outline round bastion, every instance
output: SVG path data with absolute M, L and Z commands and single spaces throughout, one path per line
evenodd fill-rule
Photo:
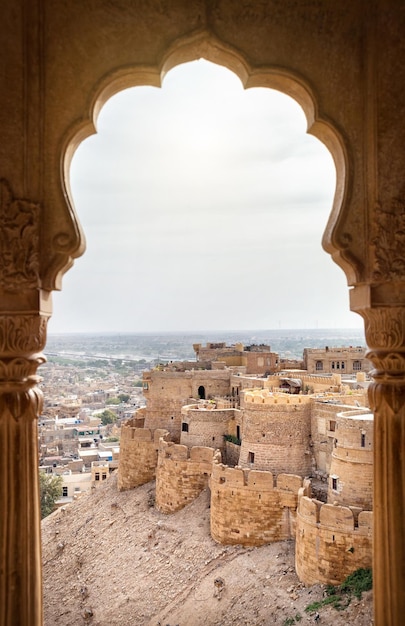
M 373 414 L 366 409 L 349 410 L 337 414 L 335 428 L 328 487 L 328 503 L 334 503 L 357 506 L 368 510 L 372 510 L 373 480 Z
M 265 389 L 250 390 L 245 391 L 242 395 L 243 421 L 243 435 L 239 463 L 241 467 L 273 472 L 274 474 L 291 473 L 304 477 L 310 474 L 312 465 L 312 455 L 310 447 L 311 437 L 311 397 L 302 395 L 272 392 Z

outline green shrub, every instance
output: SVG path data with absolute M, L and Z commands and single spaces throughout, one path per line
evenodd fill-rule
M 239 446 L 241 445 L 241 440 L 235 436 L 226 434 L 224 437 L 225 440 Z
M 342 584 L 336 587 L 331 585 L 326 585 L 326 597 L 320 601 L 312 603 L 305 608 L 306 613 L 316 611 L 324 606 L 331 604 L 335 609 L 341 611 L 348 607 L 353 597 L 360 599 L 363 592 L 370 590 L 372 587 L 372 570 L 369 568 L 360 568 L 346 578 Z

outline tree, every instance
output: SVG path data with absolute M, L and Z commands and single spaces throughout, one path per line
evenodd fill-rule
M 44 473 L 43 471 L 39 471 L 39 477 L 40 497 L 41 517 L 42 519 L 54 511 L 56 501 L 62 496 L 62 487 L 63 481 L 62 476 Z
M 115 423 L 117 419 L 117 417 L 115 413 L 108 409 L 105 409 L 99 416 L 103 425 L 106 426 L 106 425 Z
M 116 405 L 120 404 L 120 399 L 117 397 L 112 397 L 114 398 L 109 398 L 106 400 L 106 404 L 109 405 Z

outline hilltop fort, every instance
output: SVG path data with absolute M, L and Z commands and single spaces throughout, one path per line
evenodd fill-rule
M 131 489 L 156 479 L 156 508 L 169 515 L 192 502 L 206 487 L 210 489 L 210 533 L 218 543 L 258 546 L 284 539 L 295 539 L 296 551 L 295 565 L 299 579 L 306 584 L 323 583 L 337 584 L 358 568 L 372 566 L 372 475 L 373 417 L 368 407 L 367 394 L 369 364 L 361 347 L 306 349 L 302 362 L 284 362 L 266 345 L 244 346 L 240 344 L 209 343 L 193 345 L 197 361 L 165 363 L 143 374 L 143 391 L 147 405 L 122 425 L 118 480 L 118 490 Z

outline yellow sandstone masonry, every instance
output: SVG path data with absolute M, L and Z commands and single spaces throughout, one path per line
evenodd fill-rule
M 129 420 L 121 427 L 120 456 L 117 485 L 120 491 L 131 489 L 155 479 L 159 441 L 160 437 L 168 437 L 168 432 L 162 429 L 157 429 L 153 431 L 147 428 L 140 428 L 133 425 L 137 420 Z
M 195 499 L 203 489 L 207 488 L 215 452 L 214 448 L 200 447 L 194 447 L 189 450 L 186 446 L 165 441 L 161 438 L 159 444 L 158 462 L 156 472 L 156 508 L 164 513 L 172 513 L 181 509 Z
M 373 515 L 371 511 L 360 511 L 350 507 L 336 506 L 322 503 L 301 494 L 299 501 L 297 516 L 296 541 L 296 568 L 297 574 L 301 581 L 309 585 L 318 583 L 339 584 L 350 574 L 359 568 L 368 568 L 372 566 L 372 525 Z
M 237 544 L 249 546 L 257 546 L 276 541 L 295 538 L 295 528 L 296 510 L 298 498 L 298 489 L 302 484 L 302 479 L 298 476 L 278 476 L 275 485 L 273 474 L 269 472 L 226 467 L 215 460 L 212 467 L 211 485 L 211 532 L 213 539 L 220 543 L 227 544 Z

